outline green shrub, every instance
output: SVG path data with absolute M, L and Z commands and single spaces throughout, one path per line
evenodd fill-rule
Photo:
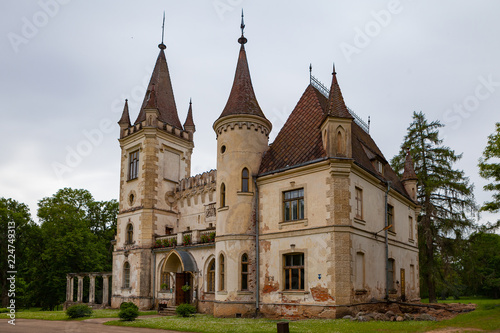
M 196 308 L 193 305 L 189 304 L 180 304 L 176 309 L 176 313 L 180 316 L 184 317 L 188 317 L 195 313 L 196 312 Z
M 0 308 L 0 313 L 5 313 L 9 311 L 7 308 Z
M 127 308 L 132 308 L 136 310 L 138 310 L 138 306 L 136 305 L 132 302 L 122 302 L 120 306 L 120 310 L 123 310 Z
M 91 316 L 92 312 L 91 308 L 84 304 L 76 304 L 67 308 L 66 313 L 70 318 L 74 318 L 87 317 Z
M 137 308 L 137 306 L 135 306 L 135 308 L 131 306 L 126 306 L 128 307 L 125 307 L 119 311 L 118 315 L 122 320 L 127 321 L 133 321 L 139 316 L 139 312 Z

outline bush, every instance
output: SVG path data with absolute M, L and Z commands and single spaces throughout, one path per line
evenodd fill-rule
M 136 310 L 138 310 L 138 306 L 136 305 L 132 302 L 122 302 L 120 306 L 120 310 L 123 310 L 127 308 L 132 308 Z
M 133 321 L 139 316 L 139 312 L 136 305 L 135 307 L 129 306 L 124 308 L 119 311 L 118 315 L 122 320 L 127 321 Z
M 193 305 L 189 304 L 180 304 L 176 309 L 176 313 L 180 316 L 184 317 L 188 317 L 195 313 L 196 312 L 196 308 Z
M 7 308 L 0 308 L 0 313 L 5 313 L 9 311 Z
M 70 318 L 74 318 L 87 317 L 91 316 L 92 312 L 93 312 L 91 308 L 84 304 L 76 304 L 67 308 L 66 313 Z

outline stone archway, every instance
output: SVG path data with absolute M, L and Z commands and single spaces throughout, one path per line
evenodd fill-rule
M 181 250 L 171 250 L 167 255 L 161 271 L 161 273 L 169 273 L 175 275 L 174 284 L 172 288 L 175 294 L 174 299 L 174 304 L 177 305 L 185 303 L 192 303 L 196 297 L 194 291 L 196 287 L 193 282 L 195 281 L 194 276 L 198 271 L 195 260 L 189 252 Z M 183 289 L 183 286 L 189 286 L 188 290 Z

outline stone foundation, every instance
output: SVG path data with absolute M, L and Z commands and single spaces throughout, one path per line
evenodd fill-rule
M 250 318 L 255 317 L 256 314 L 255 303 L 248 304 L 222 303 L 214 303 L 213 309 L 214 307 L 213 313 L 215 317 L 234 318 L 242 317 L 243 318 Z

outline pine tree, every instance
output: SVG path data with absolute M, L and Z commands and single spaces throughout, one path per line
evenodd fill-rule
M 488 136 L 488 142 L 482 156 L 479 161 L 479 172 L 480 176 L 486 179 L 492 180 L 493 181 L 483 187 L 485 191 L 490 191 L 494 192 L 492 201 L 485 202 L 481 208 L 481 211 L 487 211 L 492 213 L 496 213 L 500 212 L 500 164 L 497 159 L 500 158 L 500 123 L 496 123 L 496 131 L 492 134 Z M 495 225 L 489 227 L 497 228 L 500 227 L 500 220 L 498 220 Z
M 476 208 L 473 193 L 473 187 L 462 170 L 453 170 L 453 164 L 462 157 L 448 147 L 442 145 L 442 141 L 439 137 L 439 128 L 444 126 L 438 121 L 428 122 L 423 112 L 414 112 L 412 122 L 409 127 L 400 151 L 391 161 L 392 168 L 401 174 L 403 172 L 406 153 L 409 148 L 415 164 L 415 169 L 418 179 L 418 195 L 417 200 L 422 209 L 418 221 L 420 261 L 420 269 L 421 279 L 428 290 L 430 302 L 436 302 L 436 284 L 443 271 L 437 262 L 443 262 L 443 254 L 449 254 L 460 241 L 464 233 L 474 225 L 471 217 Z M 457 241 L 450 243 L 450 238 Z

